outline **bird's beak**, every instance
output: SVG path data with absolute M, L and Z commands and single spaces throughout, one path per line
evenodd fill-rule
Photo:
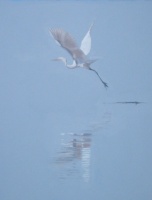
M 50 60 L 54 61 L 59 61 L 59 59 L 57 58 L 53 59 Z

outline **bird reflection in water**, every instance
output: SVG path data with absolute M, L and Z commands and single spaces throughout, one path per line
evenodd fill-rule
M 78 134 L 74 133 L 62 133 L 61 136 L 62 137 L 61 142 L 61 149 L 58 153 L 57 158 L 56 156 L 55 163 L 62 167 L 61 168 L 62 174 L 60 178 L 65 178 L 68 176 L 72 175 L 72 177 L 75 175 L 81 176 L 85 182 L 89 182 L 90 176 L 90 168 L 91 148 L 91 134 L 89 133 Z

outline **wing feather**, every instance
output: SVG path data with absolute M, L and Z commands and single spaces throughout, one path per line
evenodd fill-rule
M 73 59 L 76 63 L 77 64 L 81 63 L 86 61 L 86 57 L 83 51 L 79 48 L 78 47 L 75 41 L 70 34 L 61 29 L 55 28 L 57 29 L 50 29 L 50 33 L 57 43 L 62 47 L 69 52 Z
M 90 34 L 92 27 L 94 23 L 95 22 L 93 22 L 90 27 L 88 31 L 83 39 L 81 43 L 80 49 L 84 52 L 85 55 L 88 55 L 91 49 L 91 34 Z
M 72 36 L 68 33 L 61 29 L 50 29 L 50 32 L 54 39 L 64 48 L 72 54 L 72 52 L 73 50 L 78 48 L 76 43 Z

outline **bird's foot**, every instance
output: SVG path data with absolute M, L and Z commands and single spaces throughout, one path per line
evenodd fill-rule
M 108 88 L 108 84 L 107 83 L 103 81 L 103 83 L 106 89 Z

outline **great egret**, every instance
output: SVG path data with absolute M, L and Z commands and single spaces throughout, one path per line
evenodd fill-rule
M 93 25 L 93 23 L 92 23 L 88 31 L 82 41 L 81 44 L 80 49 L 77 45 L 75 41 L 72 36 L 68 33 L 61 29 L 55 28 L 57 29 L 49 29 L 50 33 L 56 42 L 63 48 L 69 52 L 73 59 L 73 63 L 69 65 L 67 62 L 66 58 L 62 57 L 59 57 L 55 59 L 52 60 L 56 61 L 62 61 L 68 68 L 73 69 L 79 67 L 83 67 L 94 72 L 99 78 L 106 88 L 108 87 L 107 83 L 102 80 L 97 71 L 91 68 L 90 65 L 96 61 L 98 59 L 91 60 L 87 58 L 87 56 L 89 53 L 91 49 L 91 37 L 90 33 Z

